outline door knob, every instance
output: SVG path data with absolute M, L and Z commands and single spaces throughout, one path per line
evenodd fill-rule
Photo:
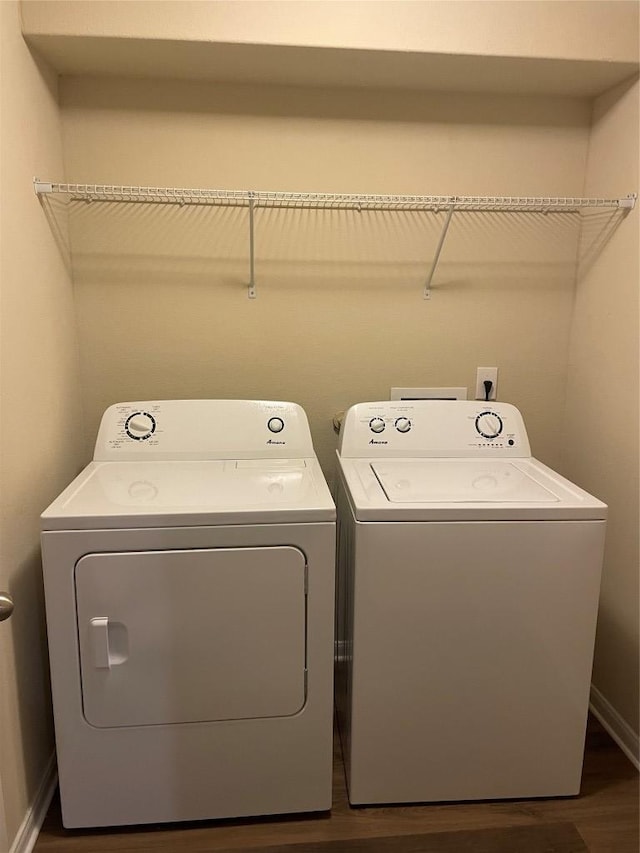
M 0 621 L 3 621 L 9 618 L 12 614 L 14 609 L 14 605 L 12 597 L 8 593 L 0 592 Z

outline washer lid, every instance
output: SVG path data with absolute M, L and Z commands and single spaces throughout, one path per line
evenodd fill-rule
M 509 461 L 420 460 L 411 461 L 388 460 L 371 462 L 371 467 L 384 491 L 388 500 L 394 503 L 451 502 L 532 502 L 557 503 L 559 498 Z
M 489 460 L 446 458 L 390 459 L 339 458 L 340 470 L 355 517 L 361 521 L 424 521 L 549 520 L 606 519 L 606 505 L 535 459 L 497 459 Z
M 335 507 L 316 458 L 301 459 L 166 461 L 144 462 L 92 462 L 49 507 L 42 515 L 42 530 L 190 526 L 213 524 L 248 524 L 320 521 L 335 520 Z

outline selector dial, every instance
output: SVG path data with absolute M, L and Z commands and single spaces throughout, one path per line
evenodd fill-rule
M 283 430 L 285 425 L 283 419 L 279 417 L 273 417 L 268 420 L 267 425 L 269 430 L 273 433 L 279 433 Z
M 406 433 L 410 431 L 412 425 L 410 420 L 405 417 L 401 417 L 395 420 L 395 428 L 401 433 Z
M 503 425 L 501 418 L 495 412 L 489 411 L 484 411 L 476 418 L 475 425 L 478 432 L 483 438 L 492 439 L 498 437 L 502 431 Z
M 156 429 L 156 422 L 153 416 L 146 412 L 138 411 L 129 416 L 125 423 L 125 431 L 129 438 L 140 441 L 149 439 Z
M 369 422 L 369 426 L 372 432 L 377 433 L 382 433 L 385 428 L 385 423 L 383 419 L 379 417 L 373 417 Z

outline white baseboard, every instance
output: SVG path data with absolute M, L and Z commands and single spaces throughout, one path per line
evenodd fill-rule
M 590 709 L 595 716 L 636 768 L 640 771 L 640 755 L 639 736 L 622 717 L 598 689 L 592 684 L 590 699 Z
M 36 843 L 42 825 L 54 793 L 57 782 L 57 766 L 54 752 L 51 756 L 44 771 L 41 783 L 34 799 L 27 812 L 10 849 L 9 853 L 31 853 Z

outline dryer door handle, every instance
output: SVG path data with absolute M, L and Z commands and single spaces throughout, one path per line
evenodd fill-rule
M 113 666 L 123 664 L 129 657 L 128 639 L 128 632 L 126 627 L 123 623 L 111 620 L 107 617 L 94 617 L 89 620 L 89 644 L 91 659 L 95 668 L 102 669 L 111 669 Z
M 95 617 L 90 620 L 90 642 L 94 667 L 99 668 L 111 668 L 111 663 L 109 651 L 109 626 L 107 617 Z

